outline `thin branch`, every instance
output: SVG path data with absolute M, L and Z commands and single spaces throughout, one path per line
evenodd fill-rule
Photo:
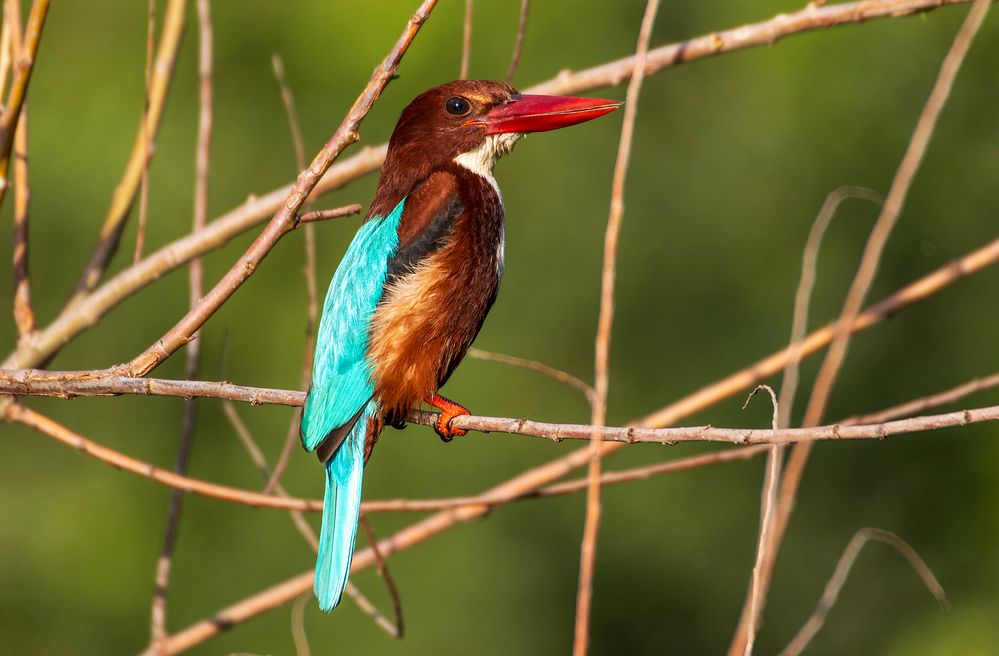
M 585 656 L 589 650 L 589 637 L 598 534 L 601 512 L 601 482 L 603 426 L 606 422 L 612 332 L 615 303 L 615 285 L 619 238 L 624 214 L 624 193 L 635 127 L 638 103 L 644 77 L 644 65 L 653 26 L 659 6 L 659 0 L 647 0 L 637 39 L 634 70 L 626 94 L 624 113 L 615 166 L 612 177 L 610 209 L 605 233 L 598 322 L 594 352 L 594 391 L 591 412 L 591 423 L 595 428 L 590 446 L 587 498 L 583 531 L 580 549 L 580 561 L 577 587 L 573 650 L 573 656 Z
M 305 224 L 304 237 L 305 263 L 303 269 L 307 293 L 307 311 L 305 333 L 305 344 L 300 382 L 300 389 L 308 389 L 311 382 L 311 366 L 314 354 L 318 319 L 318 299 L 315 266 L 316 262 L 315 229 L 310 221 L 319 219 L 332 218 L 329 211 L 324 211 L 307 213 L 298 217 L 295 222 L 295 227 Z M 294 97 L 285 75 L 283 62 L 277 54 L 272 59 L 274 73 L 279 86 L 293 144 L 297 171 L 305 168 L 305 151 L 301 133 L 300 123 L 295 106 Z M 267 479 L 263 492 L 270 493 L 275 489 L 291 457 L 298 439 L 298 429 L 301 419 L 301 410 L 296 410 L 290 419 L 283 447 L 273 472 Z
M 195 177 L 192 222 L 192 233 L 205 228 L 207 220 L 211 145 L 213 128 L 213 31 L 211 16 L 210 0 L 197 0 L 199 36 L 199 123 L 195 159 Z M 174 552 L 179 533 L 180 519 L 183 509 L 183 491 L 174 489 L 170 499 L 163 545 L 155 573 L 155 589 L 151 610 L 150 645 L 153 650 L 158 650 L 168 635 L 166 596 L 169 585 Z M 184 402 L 182 429 L 174 470 L 180 475 L 185 475 L 188 469 L 197 422 L 196 398 L 187 398 Z M 203 294 L 203 264 L 201 258 L 194 258 L 189 269 L 189 307 L 194 307 Z M 200 340 L 194 339 L 187 345 L 185 371 L 186 380 L 196 379 L 200 364 Z M 148 183 L 148 158 L 143 173 L 139 228 L 140 236 L 136 243 L 136 261 L 140 258 L 144 225 L 144 206 Z M 149 31 L 147 65 L 151 65 L 152 58 L 154 2 L 150 0 Z M 151 73 L 147 68 L 147 108 Z
M 472 41 L 473 13 L 473 4 L 474 0 L 466 0 L 463 27 L 462 51 L 459 78 L 462 79 L 467 79 L 469 70 L 470 56 Z
M 28 18 L 16 59 L 12 57 L 13 76 L 9 93 L 0 116 L 0 203 L 1 205 L 9 185 L 8 176 L 11 152 L 14 144 L 15 134 L 23 106 L 26 100 L 27 92 L 39 46 L 42 32 L 49 7 L 49 0 L 34 0 Z
M 895 549 L 899 555 L 905 558 L 944 611 L 949 605 L 945 591 L 929 567 L 912 547 L 895 533 L 878 528 L 863 528 L 855 534 L 844 551 L 813 613 L 785 649 L 781 652 L 779 656 L 799 656 L 823 625 L 829 612 L 835 604 L 841 591 L 860 552 L 869 541 L 877 541 L 887 544 Z
M 377 537 L 369 521 L 365 516 L 361 514 L 359 521 L 368 541 L 374 557 L 376 569 L 379 575 L 384 581 L 392 602 L 394 616 L 395 620 L 392 634 L 396 639 L 402 639 L 404 635 L 404 627 L 401 597 L 394 580 L 387 566 L 386 560 L 379 550 Z
M 960 399 L 975 393 L 989 389 L 999 387 L 999 372 L 989 376 L 975 379 L 943 392 L 917 399 L 874 413 L 853 417 L 844 421 L 857 424 L 865 424 L 885 422 L 897 418 L 921 413 L 932 408 L 953 403 Z
M 302 214 L 295 219 L 294 229 L 304 226 L 307 240 L 313 226 L 311 224 L 315 222 L 339 218 L 355 214 L 360 211 L 360 205 L 354 205 L 345 207 L 323 210 L 318 210 L 309 212 Z M 315 277 L 313 272 L 313 289 L 315 286 Z M 315 256 L 313 252 L 313 261 Z
M 291 617 L 291 631 L 296 650 L 296 656 L 310 656 L 310 651 L 308 639 L 304 623 L 304 613 L 306 606 L 313 596 L 307 592 L 298 596 L 292 606 Z
M 161 125 L 164 107 L 175 68 L 176 61 L 186 23 L 187 0 L 169 0 L 166 10 L 148 94 L 148 109 L 136 135 L 132 151 L 121 180 L 115 189 L 96 244 L 66 304 L 67 309 L 80 302 L 89 293 L 96 288 L 119 246 L 127 217 L 141 186 L 144 171 L 155 151 L 155 142 Z
M 791 335 L 789 345 L 791 356 L 784 368 L 779 398 L 780 417 L 779 426 L 784 427 L 789 426 L 798 384 L 801 355 L 801 346 L 807 333 L 808 318 L 810 301 L 816 278 L 818 257 L 824 236 L 841 203 L 848 198 L 859 198 L 881 205 L 884 199 L 881 195 L 867 188 L 852 186 L 844 186 L 836 189 L 828 194 L 810 230 L 803 253 L 801 271 L 795 296 Z
M 948 99 L 957 73 L 972 42 L 988 11 L 990 0 L 977 0 L 972 6 L 941 66 L 936 82 L 923 108 L 898 169 L 887 194 L 879 216 L 870 234 L 856 275 L 848 293 L 841 313 L 835 325 L 833 338 L 817 377 L 804 415 L 803 426 L 815 426 L 822 421 L 832 389 L 844 362 L 852 330 L 877 271 L 884 248 L 900 213 L 912 182 L 918 170 L 939 117 Z M 777 520 L 762 580 L 767 589 L 772 578 L 775 561 L 793 509 L 794 503 L 812 447 L 811 443 L 804 443 L 793 449 L 781 483 Z M 741 622 L 730 654 L 739 653 L 748 625 Z
M 513 52 L 510 63 L 507 70 L 505 78 L 508 83 L 512 81 L 518 67 L 520 61 L 527 24 L 530 2 L 530 0 L 522 0 L 518 29 Z
M 323 175 L 345 147 L 359 140 L 357 129 L 395 73 L 404 54 L 438 0 L 424 0 L 387 56 L 374 70 L 369 81 L 334 134 L 314 159 L 310 167 L 302 171 L 284 203 L 254 242 L 217 284 L 172 328 L 143 352 L 122 368 L 122 373 L 137 376 L 144 376 L 154 369 L 180 347 L 188 342 L 194 333 L 252 274 L 277 241 L 292 228 L 298 212 Z
M 647 428 L 636 425 L 618 427 L 584 424 L 539 422 L 531 419 L 464 415 L 451 420 L 455 428 L 488 433 L 505 433 L 546 439 L 558 442 L 565 440 L 591 440 L 598 431 L 602 436 L 600 440 L 620 444 L 654 443 L 671 445 L 682 442 L 719 442 L 739 445 L 768 444 L 789 444 L 798 442 L 867 439 L 884 439 L 894 435 L 966 425 L 995 419 L 997 406 L 985 406 L 980 408 L 872 424 L 848 425 L 841 423 L 812 427 L 771 430 L 748 428 L 717 428 L 709 425 L 667 428 Z M 0 371 L 0 393 L 17 395 L 76 396 L 101 396 L 131 394 L 216 398 L 247 402 L 253 405 L 270 404 L 301 406 L 306 393 L 286 390 L 240 386 L 220 382 L 135 378 L 71 378 L 59 381 L 47 380 L 39 387 L 45 391 L 39 394 L 32 382 L 25 383 L 25 374 L 46 374 L 35 370 L 25 371 Z M 438 413 L 411 410 L 407 417 L 408 422 L 429 426 L 435 425 Z M 58 375 L 66 372 L 51 372 Z M 76 374 L 89 372 L 67 372 Z
M 555 368 L 538 361 L 532 360 L 472 347 L 468 349 L 467 356 L 475 359 L 501 363 L 530 370 L 553 379 L 581 392 L 589 404 L 593 404 L 593 389 L 590 385 L 578 378 L 564 371 Z
M 153 73 L 152 68 L 154 53 L 155 17 L 155 0 L 148 0 L 147 36 L 146 49 L 143 110 L 140 129 L 142 144 L 142 165 L 140 185 L 138 223 L 133 258 L 133 265 L 141 260 L 144 247 L 148 220 L 149 166 L 151 160 L 152 150 L 151 135 L 148 123 L 150 104 L 150 92 Z
M 242 208 L 235 210 L 212 222 L 202 231 L 188 235 L 159 249 L 145 258 L 138 265 L 125 269 L 57 318 L 53 323 L 36 333 L 31 341 L 19 345 L 0 366 L 7 368 L 14 368 L 38 365 L 51 356 L 66 343 L 88 328 L 96 324 L 106 312 L 144 287 L 159 279 L 166 273 L 176 269 L 198 256 L 225 245 L 229 240 L 259 222 L 256 215 L 259 205 L 270 206 L 270 199 L 253 199 Z M 349 168 L 341 169 L 352 176 L 357 164 L 372 168 L 380 161 L 378 151 L 366 150 L 361 160 L 356 160 Z M 356 204 L 342 208 L 344 215 L 358 213 L 361 208 Z M 343 179 L 338 175 L 333 178 L 339 182 Z
M 28 106 L 26 102 L 22 105 L 21 114 L 16 127 L 13 147 L 14 155 L 13 173 L 14 177 L 14 205 L 12 250 L 14 295 L 13 312 L 20 342 L 29 339 L 35 331 L 36 321 L 32 306 L 29 270 L 29 221 L 30 193 L 28 151 Z M 4 0 L 4 34 L 7 42 L 2 46 L 7 57 L 6 64 L 0 66 L 4 69 L 3 78 L 11 61 L 15 61 L 22 46 L 20 4 L 19 0 Z M 0 83 L 0 92 L 5 84 Z
M 747 633 L 747 639 L 744 654 L 748 656 L 752 654 L 755 638 L 764 600 L 760 578 L 772 525 L 776 503 L 781 462 L 780 455 L 781 446 L 775 445 L 770 448 L 766 465 L 762 495 L 760 527 L 756 558 L 752 572 L 749 600 L 750 615 Z M 748 396 L 743 407 L 744 411 L 752 399 L 760 390 L 767 390 L 772 403 L 772 430 L 777 431 L 779 427 L 780 407 L 774 390 L 769 385 L 758 385 Z
M 855 334 L 896 315 L 901 310 L 930 297 L 957 281 L 999 261 L 999 237 L 983 246 L 931 272 L 868 308 L 858 316 L 850 328 Z M 640 419 L 636 423 L 648 426 L 666 426 L 713 405 L 722 399 L 749 388 L 764 379 L 782 371 L 795 349 L 788 347 L 702 388 Z M 828 345 L 834 333 L 835 323 L 829 323 L 809 334 L 800 344 L 800 357 L 807 357 Z

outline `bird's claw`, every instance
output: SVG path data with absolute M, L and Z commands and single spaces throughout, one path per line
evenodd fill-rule
M 435 393 L 427 397 L 424 401 L 440 410 L 434 429 L 444 443 L 449 442 L 456 436 L 460 437 L 467 434 L 467 430 L 453 427 L 450 425 L 454 418 L 465 415 L 471 415 L 471 412 L 463 406 Z

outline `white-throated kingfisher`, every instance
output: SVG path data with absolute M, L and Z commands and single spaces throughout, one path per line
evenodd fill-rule
M 452 419 L 469 411 L 438 394 L 476 336 L 497 294 L 504 266 L 504 206 L 492 171 L 496 159 L 509 151 L 523 133 L 552 130 L 593 119 L 616 109 L 620 102 L 586 98 L 520 94 L 513 86 L 498 82 L 460 80 L 426 90 L 404 109 L 391 137 L 376 194 L 364 221 L 334 274 L 324 302 L 312 372 L 312 384 L 305 402 L 300 431 L 304 448 L 316 452 L 326 469 L 326 488 L 314 587 L 321 609 L 329 611 L 338 604 L 348 579 L 359 513 L 364 466 L 385 423 L 401 428 L 409 410 L 424 402 L 441 410 L 435 430 L 446 441 L 466 432 L 449 426 Z

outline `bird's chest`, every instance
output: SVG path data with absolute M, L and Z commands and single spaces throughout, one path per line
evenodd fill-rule
M 496 296 L 504 267 L 504 216 L 497 197 L 496 203 L 475 214 L 467 208 L 455 219 L 441 245 L 389 281 L 371 324 L 369 359 L 372 365 L 377 393 L 386 409 L 410 406 L 442 385 L 461 359 L 477 334 Z

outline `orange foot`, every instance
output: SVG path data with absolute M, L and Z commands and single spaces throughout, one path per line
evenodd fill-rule
M 464 436 L 468 432 L 465 430 L 451 427 L 450 423 L 456 417 L 464 415 L 470 415 L 471 413 L 468 409 L 440 395 L 435 392 L 424 398 L 425 402 L 441 411 L 435 427 L 437 433 L 444 442 L 449 442 L 456 436 Z

